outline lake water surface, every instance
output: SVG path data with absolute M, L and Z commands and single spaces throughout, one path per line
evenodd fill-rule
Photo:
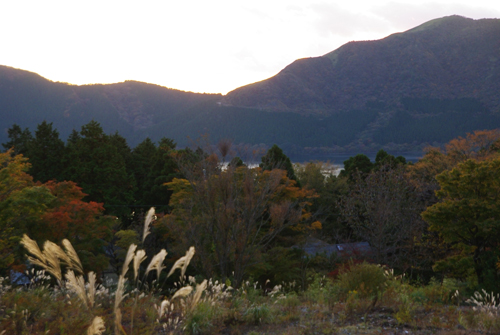
M 290 157 L 293 162 L 300 163 L 315 161 L 329 162 L 336 165 L 343 165 L 344 161 L 348 160 L 351 157 L 353 157 L 360 153 L 338 153 L 340 154 L 317 155 L 313 156 L 309 155 L 295 155 Z M 423 152 L 388 152 L 388 154 L 395 156 L 403 156 L 406 160 L 414 163 L 418 161 L 424 154 Z M 377 152 L 371 152 L 369 153 L 362 153 L 369 157 L 369 158 L 374 163 Z
M 340 154 L 318 155 L 314 156 L 308 155 L 294 155 L 289 157 L 294 165 L 298 164 L 300 165 L 305 164 L 312 161 L 317 161 L 326 163 L 325 168 L 324 174 L 327 175 L 331 173 L 337 176 L 344 167 L 344 161 L 348 160 L 349 158 L 357 155 L 359 153 L 338 153 Z M 423 156 L 423 152 L 407 152 L 403 153 L 397 152 L 387 152 L 396 157 L 401 156 L 405 157 L 406 160 L 415 163 Z M 374 162 L 376 157 L 376 152 L 372 152 L 370 153 L 362 153 L 368 156 L 371 161 Z M 260 162 L 246 163 L 251 168 L 258 167 Z

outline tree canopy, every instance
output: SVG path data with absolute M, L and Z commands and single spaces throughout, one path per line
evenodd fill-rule
M 422 217 L 429 223 L 430 230 L 439 232 L 445 241 L 453 245 L 461 254 L 452 256 L 448 261 L 464 258 L 472 259 L 479 284 L 484 283 L 487 253 L 491 252 L 492 248 L 497 249 L 500 241 L 500 157 L 493 160 L 480 162 L 470 159 L 460 164 L 450 171 L 445 171 L 436 177 L 441 188 L 437 193 L 438 197 L 441 201 L 429 207 L 422 213 Z
M 259 165 L 263 170 L 282 169 L 287 172 L 287 177 L 293 180 L 297 181 L 293 167 L 290 158 L 284 154 L 282 149 L 276 145 L 273 145 L 261 159 L 261 163 Z
M 210 156 L 191 167 L 197 170 L 185 173 L 188 179 L 175 179 L 166 185 L 174 192 L 171 199 L 172 213 L 166 217 L 176 239 L 183 249 L 187 245 L 194 245 L 202 267 L 207 275 L 219 274 L 225 280 L 234 270 L 235 285 L 240 286 L 248 267 L 258 261 L 257 255 L 273 241 L 275 237 L 288 227 L 295 227 L 295 229 L 315 229 L 321 227 L 308 222 L 310 215 L 306 209 L 311 200 L 315 196 L 314 192 L 297 187 L 296 182 L 287 177 L 287 171 L 278 169 L 266 170 L 259 168 L 252 169 L 245 166 L 230 166 L 225 169 L 217 168 L 218 164 L 215 156 Z

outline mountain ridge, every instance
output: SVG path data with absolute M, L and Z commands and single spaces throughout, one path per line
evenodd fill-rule
M 173 115 L 193 106 L 206 101 L 220 100 L 221 94 L 204 94 L 189 92 L 167 88 L 159 85 L 133 81 L 109 84 L 76 85 L 51 81 L 35 73 L 6 66 L 0 66 L 0 117 L 3 125 L 0 137 L 4 142 L 8 127 L 15 123 L 33 130 L 35 126 L 45 120 L 53 122 L 63 138 L 68 136 L 72 129 L 79 129 L 82 125 L 93 120 L 99 121 L 107 132 L 119 131 L 135 144 L 139 141 L 137 137 L 143 137 L 139 132 L 166 120 Z
M 148 136 L 156 142 L 162 137 L 174 138 L 181 146 L 189 144 L 190 139 L 209 133 L 212 141 L 229 137 L 236 143 L 260 146 L 280 145 L 292 152 L 369 152 L 381 148 L 394 151 L 420 150 L 428 144 L 437 145 L 476 129 L 500 128 L 500 19 L 474 20 L 458 16 L 451 16 L 429 21 L 404 32 L 392 34 L 380 40 L 349 42 L 323 56 L 297 59 L 271 78 L 237 88 L 226 95 L 193 93 L 132 80 L 113 84 L 74 85 L 49 80 L 31 72 L 0 65 L 0 143 L 6 142 L 7 130 L 14 122 L 32 130 L 44 120 L 54 123 L 64 140 L 74 130 L 93 120 L 98 121 L 107 133 L 118 131 L 134 146 Z
M 457 16 L 452 16 L 430 21 L 405 32 L 393 34 L 379 40 L 349 42 L 323 56 L 297 60 L 269 79 L 241 87 L 229 92 L 223 100 L 226 105 L 252 107 L 281 111 L 287 110 L 308 113 L 328 114 L 336 111 L 363 107 L 367 102 L 374 101 L 397 104 L 401 94 L 417 93 L 418 97 L 440 98 L 451 99 L 464 96 L 477 98 L 495 108 L 500 106 L 495 90 L 489 90 L 487 84 L 500 78 L 500 64 L 497 57 L 500 47 L 498 36 L 500 29 L 500 21 L 496 19 L 475 20 Z M 472 78 L 472 84 L 480 85 L 479 89 L 469 85 L 464 85 L 462 78 Z M 481 59 L 467 59 L 457 62 L 458 54 L 471 58 L 473 54 Z M 490 76 L 486 83 L 479 78 L 486 73 Z M 302 101 L 308 101 L 308 108 L 304 108 Z M 483 61 L 484 67 L 478 66 L 478 61 Z M 450 49 L 455 50 L 450 54 L 444 54 Z M 325 58 L 330 59 L 331 65 L 326 62 Z M 473 33 L 480 29 L 481 34 Z

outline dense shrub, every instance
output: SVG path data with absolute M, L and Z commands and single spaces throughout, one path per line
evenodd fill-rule
M 338 284 L 342 293 L 346 296 L 350 292 L 356 291 L 358 296 L 362 298 L 374 297 L 378 297 L 385 289 L 386 278 L 384 274 L 384 269 L 379 265 L 375 265 L 364 262 L 353 266 L 352 266 L 345 271 L 341 271 L 338 278 Z

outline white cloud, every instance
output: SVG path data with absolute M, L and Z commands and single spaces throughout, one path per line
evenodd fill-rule
M 357 35 L 361 32 L 365 33 L 366 32 L 385 32 L 389 27 L 386 21 L 377 16 L 371 15 L 371 13 L 356 13 L 337 4 L 322 3 L 311 5 L 312 9 L 319 18 L 315 21 L 315 27 L 320 35 L 337 35 L 349 38 Z
M 403 31 L 410 29 L 427 21 L 445 16 L 458 15 L 476 19 L 488 17 L 496 17 L 500 16 L 500 10 L 484 7 L 478 7 L 475 5 L 468 5 L 459 3 L 437 2 L 415 3 L 391 2 L 382 5 L 374 6 L 371 11 L 376 15 L 390 23 L 392 27 Z

